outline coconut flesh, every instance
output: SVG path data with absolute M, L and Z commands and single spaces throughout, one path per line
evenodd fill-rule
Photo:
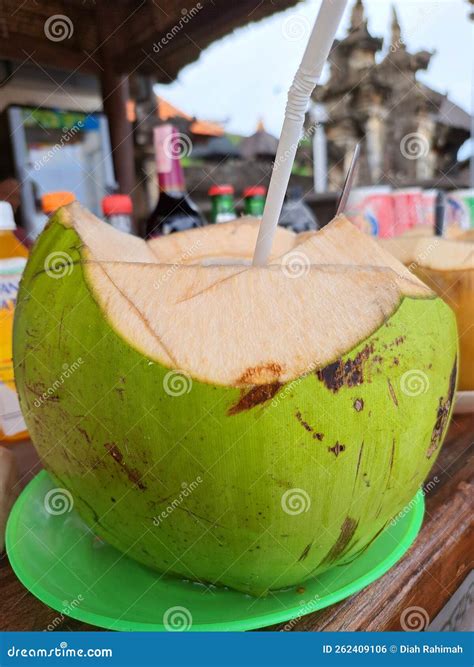
M 14 353 L 17 385 L 26 422 L 42 460 L 58 485 L 71 491 L 75 507 L 95 533 L 131 557 L 166 574 L 230 587 L 255 595 L 295 585 L 364 551 L 393 517 L 411 501 L 436 459 L 449 422 L 456 381 L 457 337 L 455 319 L 449 307 L 393 257 L 341 216 L 320 231 L 299 236 L 279 228 L 268 267 L 250 267 L 259 221 L 247 218 L 146 242 L 114 230 L 75 203 L 58 210 L 36 243 L 24 274 L 16 310 Z
M 459 335 L 460 361 L 459 390 L 474 390 L 474 236 L 472 231 L 467 231 L 455 239 L 449 239 L 438 237 L 419 237 L 415 238 L 406 236 L 379 240 L 382 247 L 390 252 L 432 289 L 452 308 L 456 316 Z

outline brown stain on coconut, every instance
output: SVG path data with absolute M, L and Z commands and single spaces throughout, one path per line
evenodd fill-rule
M 296 418 L 306 431 L 312 434 L 313 439 L 316 439 L 320 441 L 324 438 L 324 434 L 320 432 L 315 432 L 314 428 L 313 427 L 309 425 L 309 423 L 304 420 L 300 411 L 297 411 L 295 414 Z
M 395 406 L 398 407 L 398 400 L 394 389 L 392 383 L 391 385 L 390 379 L 387 378 L 388 388 L 390 396 Z
M 114 391 L 118 394 L 121 401 L 124 401 L 124 397 L 125 389 L 120 387 L 116 387 Z
M 362 398 L 358 398 L 354 401 L 353 405 L 354 409 L 358 412 L 362 411 L 364 408 L 364 401 Z
M 89 445 L 92 442 L 90 437 L 86 430 L 78 426 L 77 429 L 77 430 L 83 437 L 87 442 Z
M 242 390 L 241 395 L 237 403 L 230 407 L 227 413 L 229 417 L 251 409 L 272 399 L 282 386 L 278 381 L 270 384 L 258 385 L 248 390 Z
M 297 411 L 295 415 L 298 421 L 303 427 L 306 431 L 311 432 L 313 432 L 314 429 L 304 420 L 300 411 Z
M 283 369 L 281 365 L 275 362 L 271 362 L 246 369 L 242 375 L 238 379 L 236 383 L 237 386 L 242 386 L 255 384 L 259 383 L 263 385 L 268 384 L 273 384 L 278 380 L 282 373 Z
M 321 565 L 333 562 L 341 556 L 346 549 L 353 537 L 358 525 L 358 521 L 355 519 L 347 516 L 341 527 L 339 536 L 330 550 L 321 563 Z
M 105 443 L 104 447 L 106 450 L 119 465 L 123 471 L 127 474 L 128 479 L 134 484 L 141 490 L 146 490 L 146 485 L 142 482 L 141 475 L 137 469 L 129 467 L 123 460 L 123 455 L 118 447 L 115 443 Z
M 403 344 L 406 340 L 406 336 L 402 335 L 394 339 L 392 342 L 383 344 L 383 348 L 386 350 L 389 350 L 399 346 Z
M 428 460 L 436 452 L 440 445 L 445 431 L 454 397 L 456 387 L 457 369 L 457 358 L 456 356 L 450 376 L 448 390 L 446 397 L 440 397 L 436 415 L 436 420 L 432 432 L 430 444 L 426 454 Z
M 390 457 L 389 466 L 389 476 L 391 475 L 393 467 L 395 455 L 396 443 L 394 438 L 392 441 L 392 445 Z
M 364 447 L 364 441 L 363 441 L 360 448 L 359 453 L 356 470 L 356 474 L 355 479 L 357 480 L 361 463 Z
M 364 381 L 364 372 L 366 364 L 374 351 L 374 343 L 366 345 L 353 359 L 348 359 L 345 361 L 341 358 L 321 369 L 316 372 L 318 379 L 323 382 L 328 389 L 335 393 L 343 387 L 351 387 L 361 385 Z
M 365 552 L 373 543 L 386 527 L 387 526 L 389 522 L 388 522 L 382 526 L 376 533 L 368 542 L 368 543 L 356 552 L 351 559 L 347 564 L 351 563 Z
M 309 543 L 311 544 L 308 544 L 302 553 L 297 562 L 300 562 L 305 560 L 306 559 L 313 544 L 314 543 Z
M 336 457 L 337 458 L 341 453 L 345 451 L 346 447 L 345 445 L 340 443 L 337 441 L 335 445 L 332 447 L 328 447 L 328 451 L 333 453 Z
M 392 439 L 392 444 L 389 463 L 388 474 L 386 486 L 387 491 L 388 490 L 392 488 L 390 483 L 391 481 L 392 474 L 394 463 L 395 458 L 396 444 L 395 439 Z

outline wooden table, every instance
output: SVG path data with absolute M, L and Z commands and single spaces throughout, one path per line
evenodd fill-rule
M 430 488 L 426 498 L 426 513 L 423 527 L 415 543 L 402 560 L 383 577 L 359 593 L 327 609 L 305 616 L 290 625 L 293 631 L 363 631 L 400 630 L 400 618 L 403 611 L 411 606 L 422 607 L 432 620 L 458 588 L 472 568 L 472 522 L 474 415 L 454 416 L 444 447 L 429 478 L 435 482 L 424 486 Z M 68 618 L 61 618 L 59 613 L 43 604 L 27 591 L 18 580 L 10 567 L 7 556 L 3 555 L 0 561 L 0 630 L 28 631 L 45 629 L 52 625 L 58 630 L 96 630 L 99 629 Z M 40 467 L 30 442 L 17 444 L 15 449 L 26 482 Z M 280 630 L 286 625 L 282 624 L 267 629 Z

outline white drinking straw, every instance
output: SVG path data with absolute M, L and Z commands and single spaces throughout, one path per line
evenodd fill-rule
M 319 79 L 333 43 L 342 16 L 348 0 L 323 0 L 314 26 L 301 62 L 289 91 L 284 121 L 278 147 L 253 259 L 253 264 L 261 266 L 266 264 L 271 251 L 275 231 L 277 226 L 302 130 L 309 99 Z

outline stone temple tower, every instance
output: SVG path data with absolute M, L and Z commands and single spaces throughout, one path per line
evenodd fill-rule
M 382 52 L 383 40 L 370 34 L 362 0 L 356 0 L 352 11 L 349 29 L 345 38 L 335 42 L 330 57 L 330 73 L 327 84 L 315 90 L 313 116 L 323 120 L 326 155 L 320 157 L 327 163 L 327 189 L 335 190 L 341 187 L 355 144 L 361 142 L 361 154 L 357 185 L 390 184 L 396 186 L 423 185 L 429 187 L 450 181 L 453 188 L 457 185 L 455 170 L 457 151 L 469 135 L 470 116 L 443 95 L 429 88 L 417 80 L 417 72 L 427 69 L 433 54 L 425 50 L 412 54 L 407 49 L 396 11 L 392 9 L 390 42 Z

